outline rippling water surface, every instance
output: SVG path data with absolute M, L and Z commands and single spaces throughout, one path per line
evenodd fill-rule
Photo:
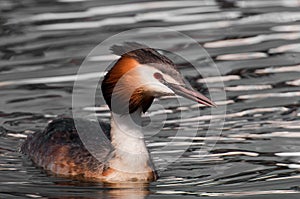
M 184 198 L 207 197 L 230 198 L 236 196 L 240 198 L 299 198 L 300 182 L 300 55 L 300 2 L 296 0 L 210 1 L 154 1 L 150 2 L 132 1 L 61 0 L 51 1 L 23 0 L 25 1 L 0 0 L 1 15 L 0 22 L 0 97 L 0 198 L 151 198 Z M 73 82 L 76 72 L 84 58 L 94 46 L 108 37 L 125 30 L 152 26 L 165 27 L 180 31 L 192 37 L 204 46 L 219 68 L 222 78 L 210 77 L 203 79 L 192 74 L 190 67 L 182 65 L 180 69 L 194 87 L 202 91 L 206 90 L 205 82 L 212 85 L 211 93 L 226 90 L 227 100 L 216 102 L 219 107 L 227 106 L 226 120 L 221 136 L 205 133 L 211 118 L 209 109 L 201 109 L 201 115 L 197 116 L 199 109 L 193 102 L 188 101 L 179 108 L 172 98 L 164 98 L 157 101 L 166 108 L 162 112 L 159 106 L 153 106 L 148 114 L 157 117 L 167 115 L 164 129 L 157 135 L 146 135 L 148 146 L 158 168 L 165 168 L 159 170 L 160 179 L 156 182 L 148 184 L 104 185 L 100 183 L 80 182 L 54 176 L 36 167 L 18 152 L 18 148 L 28 134 L 43 129 L 51 119 L 61 116 L 71 116 Z M 165 167 L 166 161 L 160 158 L 165 154 L 179 153 L 183 147 L 189 147 L 179 160 Z M 96 110 L 100 118 L 106 120 L 110 117 L 107 108 L 101 104 Z M 107 67 L 107 61 L 115 58 L 107 56 L 93 58 L 99 67 Z M 184 53 L 191 55 L 209 74 L 209 70 L 202 62 L 201 56 L 194 53 L 192 48 Z M 215 145 L 203 159 L 200 150 L 209 149 L 208 145 L 217 141 Z M 171 150 L 159 150 L 172 141 L 175 145 Z M 88 74 L 81 79 L 97 78 L 99 74 Z M 177 129 L 185 129 L 186 135 L 176 136 Z M 190 137 L 190 131 L 198 129 L 197 137 Z M 94 107 L 82 107 L 83 111 L 93 111 Z M 171 41 L 165 40 L 170 46 L 174 43 L 180 44 L 180 41 Z M 224 87 L 218 87 L 220 79 L 224 81 Z M 212 115 L 217 118 L 222 116 Z

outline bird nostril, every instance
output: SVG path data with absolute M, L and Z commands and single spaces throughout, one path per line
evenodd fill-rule
M 153 74 L 154 78 L 159 79 L 157 80 L 162 80 L 163 78 L 162 74 L 161 74 L 157 72 Z

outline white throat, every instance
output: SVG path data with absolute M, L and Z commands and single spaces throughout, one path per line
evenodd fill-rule
M 149 168 L 153 170 L 151 161 L 150 156 L 145 144 L 141 124 L 141 111 L 140 109 L 135 112 L 131 114 L 121 115 L 116 114 L 112 112 L 111 127 L 111 136 L 112 144 L 115 149 L 115 155 L 110 161 L 110 167 L 114 169 L 122 172 L 131 173 L 142 173 L 149 172 Z

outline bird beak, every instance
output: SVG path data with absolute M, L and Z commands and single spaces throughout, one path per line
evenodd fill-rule
M 164 82 L 174 93 L 178 95 L 194 101 L 204 105 L 207 106 L 212 107 L 216 107 L 216 104 L 209 99 L 203 95 L 196 91 L 191 88 L 188 88 L 182 85 L 174 84 L 168 82 Z

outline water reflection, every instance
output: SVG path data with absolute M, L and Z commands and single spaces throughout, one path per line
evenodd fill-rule
M 151 192 L 148 190 L 149 184 L 131 183 L 128 183 L 124 184 L 110 184 L 106 186 L 110 189 L 107 193 L 112 197 L 128 199 L 143 199 Z
M 101 198 L 111 198 L 138 199 L 142 199 L 146 198 L 146 196 L 150 194 L 149 188 L 149 184 L 143 183 L 138 183 L 131 182 L 127 183 L 105 183 L 100 185 L 87 183 L 85 187 L 88 188 L 89 187 L 93 189 L 87 194 L 91 196 L 85 196 L 79 193 L 78 195 L 70 193 L 70 195 L 66 194 L 65 196 L 57 196 L 54 198 L 65 199 L 69 199 L 76 198 L 87 199 L 94 198 L 92 199 Z M 82 188 L 83 183 L 77 182 L 79 183 L 69 182 L 57 182 L 54 184 L 61 186 L 79 186 L 79 190 L 82 190 L 83 186 Z
M 243 38 L 237 39 L 231 39 L 221 40 L 213 42 L 208 42 L 204 44 L 204 47 L 209 48 L 218 48 L 235 46 L 239 46 L 256 44 L 268 41 L 281 39 L 286 40 L 295 40 L 300 38 L 300 34 L 299 32 L 296 32 L 292 33 L 278 34 L 260 35 L 252 37 Z
M 255 59 L 268 57 L 269 56 L 265 53 L 259 52 L 253 52 L 249 53 L 244 53 L 230 54 L 220 55 L 216 57 L 216 60 L 240 60 Z

